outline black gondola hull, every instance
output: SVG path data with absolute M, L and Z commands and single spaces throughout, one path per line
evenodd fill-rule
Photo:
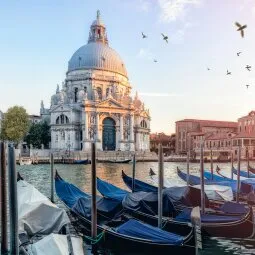
M 126 252 L 130 252 L 133 254 L 191 254 L 191 255 L 195 254 L 194 241 L 193 237 L 187 240 L 183 246 L 170 245 L 147 242 L 141 239 L 135 239 L 128 236 L 122 235 L 110 230 L 110 228 L 104 228 L 99 225 L 98 224 L 97 229 L 98 234 L 104 231 L 104 235 L 98 244 L 99 245 L 104 248 L 111 249 L 115 251 L 120 252 L 123 254 Z M 90 221 L 83 217 L 82 217 L 74 212 L 72 212 L 73 216 L 77 218 L 80 225 L 82 225 L 80 229 L 85 235 L 90 235 L 91 223 Z

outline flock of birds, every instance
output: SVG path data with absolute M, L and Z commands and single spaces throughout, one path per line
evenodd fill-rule
M 237 25 L 237 31 L 240 32 L 242 38 L 244 38 L 244 29 L 247 28 L 247 25 L 241 25 L 240 23 L 236 22 L 235 23 L 236 27 Z M 169 37 L 166 35 L 162 33 L 161 32 L 162 38 L 167 44 L 168 42 Z M 252 67 L 250 65 L 246 65 L 245 69 L 246 68 L 250 72 Z M 142 32 L 142 39 L 144 39 L 148 38 L 148 36 Z M 232 74 L 228 69 L 226 75 L 230 75 Z M 239 57 L 242 52 L 237 52 L 237 56 Z M 158 62 L 157 59 L 152 60 L 156 63 Z M 247 88 L 248 89 L 250 85 L 247 84 L 246 86 Z M 211 70 L 208 66 L 207 69 L 209 71 Z

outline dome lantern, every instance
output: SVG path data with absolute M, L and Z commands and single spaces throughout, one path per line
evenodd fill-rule
M 106 29 L 101 19 L 100 12 L 98 9 L 97 13 L 97 17 L 95 21 L 92 24 L 90 28 L 88 43 L 95 42 L 101 42 L 108 45 L 108 41 L 106 33 Z

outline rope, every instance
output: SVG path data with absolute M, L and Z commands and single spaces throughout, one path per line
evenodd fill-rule
M 85 240 L 90 241 L 90 244 L 93 245 L 98 243 L 103 237 L 105 233 L 105 231 L 104 229 L 101 233 L 96 236 L 96 238 L 93 238 L 89 236 L 84 235 L 83 237 Z

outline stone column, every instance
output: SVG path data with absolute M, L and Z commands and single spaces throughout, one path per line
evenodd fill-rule
M 120 119 L 120 140 L 123 140 L 123 117 L 121 114 Z
M 130 117 L 130 151 L 134 151 L 135 150 L 134 143 L 134 116 L 133 113 Z
M 85 130 L 83 140 L 83 151 L 89 151 L 90 149 L 90 144 L 88 132 L 89 115 L 89 112 L 85 112 L 84 120 L 85 122 Z
M 96 133 L 97 131 L 96 135 L 97 133 L 96 138 L 98 140 L 100 140 L 100 136 L 99 125 L 99 113 L 96 113 Z
M 123 142 L 124 140 L 124 124 L 123 115 L 120 115 L 120 119 L 119 126 L 120 124 L 119 139 L 119 149 L 122 151 L 126 150 L 125 149 L 125 143 Z
M 133 128 L 134 124 L 134 116 L 133 113 L 130 117 L 130 140 L 133 141 L 134 141 L 134 126 Z
M 85 115 L 85 129 L 84 140 L 87 140 L 88 138 L 88 112 L 86 112 Z

